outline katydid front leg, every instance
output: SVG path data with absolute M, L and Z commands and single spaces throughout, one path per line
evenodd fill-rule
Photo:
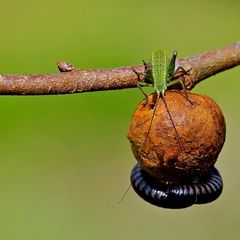
M 132 66 L 132 71 L 137 75 L 138 81 L 137 86 L 141 92 L 144 96 L 146 100 L 148 99 L 148 95 L 144 92 L 143 87 L 147 86 L 151 86 L 151 84 L 149 84 L 143 81 L 141 81 L 140 75 L 143 75 L 145 79 L 146 74 L 147 64 L 143 61 L 144 62 L 145 72 L 143 73 L 139 72 L 141 73 L 137 72 Z
M 148 95 L 144 92 L 143 88 L 144 86 L 148 86 L 150 85 L 144 82 L 139 82 L 138 81 L 137 86 L 141 92 L 142 92 L 145 97 L 146 101 L 148 99 Z

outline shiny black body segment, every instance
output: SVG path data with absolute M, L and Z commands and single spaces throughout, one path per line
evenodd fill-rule
M 200 182 L 194 182 L 183 185 L 168 185 L 160 184 L 156 179 L 152 177 L 147 173 L 137 164 L 134 167 L 131 173 L 131 182 L 132 186 L 137 194 L 146 201 L 154 205 L 165 208 L 176 209 L 189 207 L 195 204 L 203 204 L 211 202 L 217 199 L 220 195 L 222 191 L 223 185 L 222 179 L 217 169 L 215 167 L 210 171 L 209 176 Z

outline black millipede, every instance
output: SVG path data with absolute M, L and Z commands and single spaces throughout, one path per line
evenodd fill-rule
M 220 195 L 222 191 L 223 186 L 223 182 L 221 176 L 216 168 L 214 168 L 210 171 L 208 176 L 204 180 L 198 181 L 193 181 L 187 184 L 177 185 L 169 185 L 160 183 L 146 172 L 136 163 L 131 173 L 131 183 L 133 188 L 138 195 L 146 201 L 150 203 L 159 207 L 175 209 L 190 207 L 194 204 L 203 204 L 211 202 L 217 199 Z

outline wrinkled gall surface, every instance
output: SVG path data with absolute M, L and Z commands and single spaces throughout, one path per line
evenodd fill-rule
M 156 98 L 155 94 L 149 95 L 147 100 L 143 100 L 138 106 L 133 116 L 128 134 L 128 138 L 134 155 L 141 167 L 151 175 L 165 182 L 174 183 L 180 183 L 193 178 L 197 180 L 206 175 L 212 169 L 223 146 L 225 139 L 226 128 L 224 117 L 220 108 L 212 99 L 207 96 L 196 94 L 188 93 L 189 101 L 182 92 L 172 91 L 167 91 L 165 97 L 168 106 L 179 137 L 178 138 L 163 101 L 159 98 L 156 111 L 149 134 L 146 136 L 150 126 L 150 122 L 153 114 L 153 109 Z

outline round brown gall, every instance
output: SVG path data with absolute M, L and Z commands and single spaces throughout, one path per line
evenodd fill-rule
M 175 183 L 184 183 L 189 179 L 197 181 L 207 175 L 212 169 L 223 146 L 225 140 L 226 128 L 223 113 L 217 104 L 212 99 L 207 96 L 189 93 L 186 95 L 179 91 L 166 91 L 165 98 L 169 111 L 168 112 L 161 96 L 156 106 L 156 111 L 153 117 L 153 113 L 156 100 L 156 94 L 149 95 L 147 99 L 143 100 L 138 106 L 132 118 L 128 134 L 128 138 L 134 155 L 141 167 L 151 175 L 168 184 Z M 153 118 L 151 128 L 150 127 L 151 118 Z M 171 115 L 173 122 L 171 120 L 170 115 Z

